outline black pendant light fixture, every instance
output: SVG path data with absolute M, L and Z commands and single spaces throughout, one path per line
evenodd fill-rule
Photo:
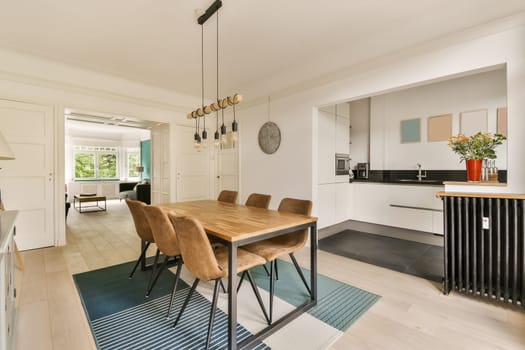
M 197 151 L 207 147 L 206 115 L 216 111 L 216 130 L 214 134 L 214 146 L 218 148 L 227 142 L 227 129 L 224 123 L 224 109 L 233 106 L 233 115 L 234 119 L 232 123 L 232 140 L 234 147 L 238 138 L 238 124 L 236 120 L 236 116 L 235 105 L 242 101 L 242 95 L 236 94 L 227 97 L 223 99 L 219 99 L 219 14 L 218 10 L 222 7 L 222 1 L 216 0 L 205 12 L 205 13 L 198 18 L 197 22 L 201 27 L 201 89 L 202 99 L 201 107 L 191 112 L 187 116 L 188 119 L 195 119 L 196 131 L 194 137 L 194 146 Z M 203 42 L 204 36 L 203 24 L 216 13 L 217 15 L 217 89 L 216 102 L 206 106 L 204 104 L 204 46 Z M 202 139 L 199 133 L 200 129 L 200 118 L 203 117 L 203 122 Z M 222 123 L 219 131 L 219 111 L 220 109 Z

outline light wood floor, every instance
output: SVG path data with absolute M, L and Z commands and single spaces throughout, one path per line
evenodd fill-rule
M 447 296 L 441 294 L 439 285 L 422 279 L 319 251 L 319 272 L 326 275 L 379 295 L 381 299 L 364 315 L 331 347 L 336 350 L 353 349 L 525 349 L 525 312 L 518 308 L 454 294 Z M 71 209 L 67 222 L 67 246 L 34 250 L 21 253 L 25 263 L 25 270 L 16 274 L 18 313 L 16 335 L 17 349 L 29 350 L 62 349 L 96 349 L 71 275 L 78 273 L 136 259 L 139 252 L 139 242 L 126 206 L 118 201 L 108 201 L 108 212 L 80 214 Z M 298 255 L 300 263 L 308 266 L 308 251 Z

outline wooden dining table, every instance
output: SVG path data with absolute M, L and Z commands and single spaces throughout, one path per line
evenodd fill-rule
M 258 339 L 263 339 L 278 330 L 317 304 L 317 218 L 310 216 L 227 203 L 214 200 L 200 200 L 195 201 L 161 204 L 156 205 L 179 215 L 187 215 L 197 218 L 202 224 L 207 234 L 226 245 L 229 251 L 228 274 L 228 349 L 240 349 L 249 346 Z M 236 272 L 237 262 L 237 248 L 247 244 L 303 229 L 310 229 L 310 281 L 311 295 L 309 299 L 296 308 L 257 333 L 238 343 L 237 338 L 237 276 Z

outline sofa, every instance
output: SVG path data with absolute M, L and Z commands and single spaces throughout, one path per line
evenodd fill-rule
M 148 183 L 128 182 L 124 182 L 119 184 L 119 196 L 120 200 L 127 198 L 134 200 L 138 200 L 143 202 L 147 204 L 151 204 L 151 185 Z

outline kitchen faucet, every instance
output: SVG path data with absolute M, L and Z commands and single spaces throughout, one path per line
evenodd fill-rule
M 422 181 L 422 179 L 427 177 L 427 173 L 425 169 L 424 174 L 422 174 L 422 167 L 420 163 L 417 163 L 418 173 L 417 177 L 418 181 Z

